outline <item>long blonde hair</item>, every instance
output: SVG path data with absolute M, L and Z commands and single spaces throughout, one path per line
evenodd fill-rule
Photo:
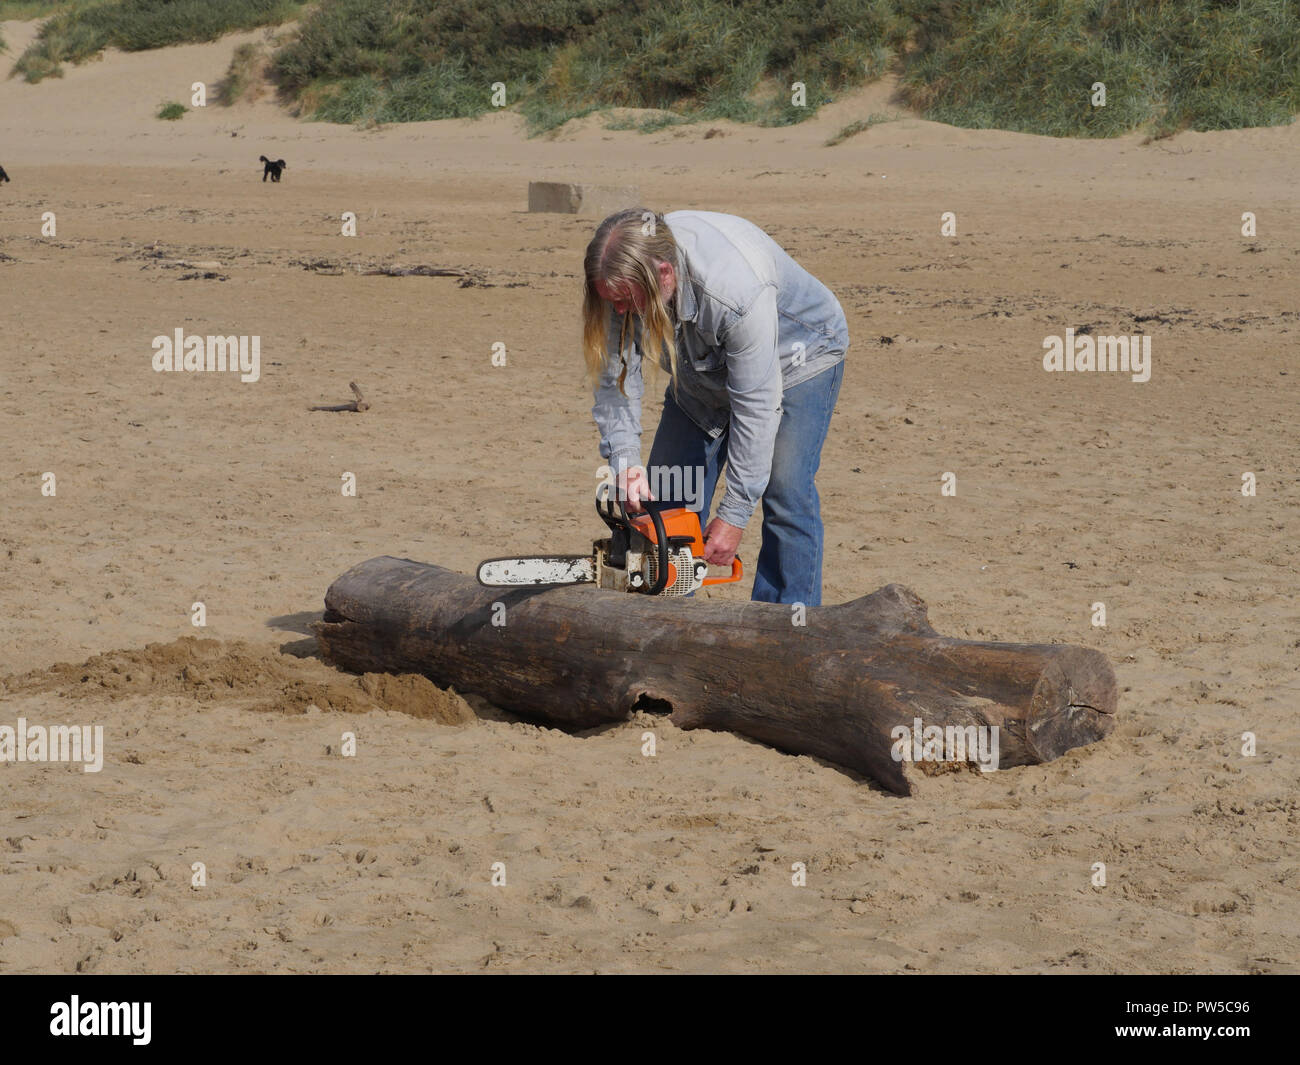
M 661 293 L 658 264 L 666 261 L 678 270 L 677 244 L 662 214 L 639 207 L 622 210 L 604 219 L 588 246 L 584 257 L 583 352 L 589 381 L 594 381 L 613 358 L 622 358 L 630 340 L 633 313 L 640 317 L 642 358 L 653 367 L 660 365 L 655 353 L 663 349 L 667 354 L 670 375 L 675 386 L 677 378 L 677 353 L 674 340 L 675 326 L 673 316 Z M 609 307 L 596 290 L 597 281 L 616 286 L 625 283 L 643 296 L 641 313 L 631 309 L 623 316 L 616 352 L 606 351 Z M 624 358 L 618 385 L 625 395 L 624 382 L 629 366 Z

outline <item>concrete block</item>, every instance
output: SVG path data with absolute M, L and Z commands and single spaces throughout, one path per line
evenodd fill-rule
M 530 212 L 543 212 L 566 213 L 603 218 L 619 210 L 641 205 L 639 188 L 635 186 L 615 186 L 558 182 L 529 182 L 528 207 Z

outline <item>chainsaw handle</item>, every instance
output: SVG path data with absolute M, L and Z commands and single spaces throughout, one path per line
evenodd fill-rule
M 601 485 L 597 492 L 595 503 L 597 514 L 613 533 L 626 531 L 630 528 L 625 509 L 617 499 L 611 486 L 606 483 Z
M 646 507 L 653 524 L 656 540 L 655 549 L 657 553 L 656 580 L 645 590 L 651 595 L 659 595 L 667 586 L 669 575 L 669 546 L 662 516 L 660 512 L 661 508 L 654 508 Z
M 730 576 L 724 577 L 705 577 L 701 586 L 708 586 L 735 582 L 740 580 L 743 575 L 743 568 L 741 559 L 738 557 L 734 557 L 731 566 L 731 572 Z

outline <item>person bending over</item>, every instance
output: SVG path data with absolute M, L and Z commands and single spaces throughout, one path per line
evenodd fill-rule
M 666 483 L 677 498 L 663 500 L 699 512 L 706 542 L 704 558 L 712 565 L 730 566 L 755 508 L 762 502 L 763 528 L 752 594 L 753 601 L 821 605 L 823 529 L 815 477 L 841 383 L 849 340 L 845 315 L 835 296 L 756 225 L 735 215 L 687 210 L 661 214 L 634 207 L 604 219 L 587 247 L 584 262 L 583 349 L 596 400 L 592 412 L 601 434 L 600 453 L 617 475 L 619 492 L 632 512 Z M 650 475 L 641 463 L 642 353 L 651 352 L 670 377 L 650 456 Z M 725 491 L 716 515 L 705 525 L 724 463 Z M 702 490 L 687 499 L 695 470 L 702 470 Z

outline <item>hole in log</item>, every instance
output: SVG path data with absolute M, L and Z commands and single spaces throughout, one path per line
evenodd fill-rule
M 667 700 L 656 697 L 647 692 L 641 692 L 630 708 L 633 713 L 642 711 L 653 714 L 671 714 L 673 710 L 672 704 Z

